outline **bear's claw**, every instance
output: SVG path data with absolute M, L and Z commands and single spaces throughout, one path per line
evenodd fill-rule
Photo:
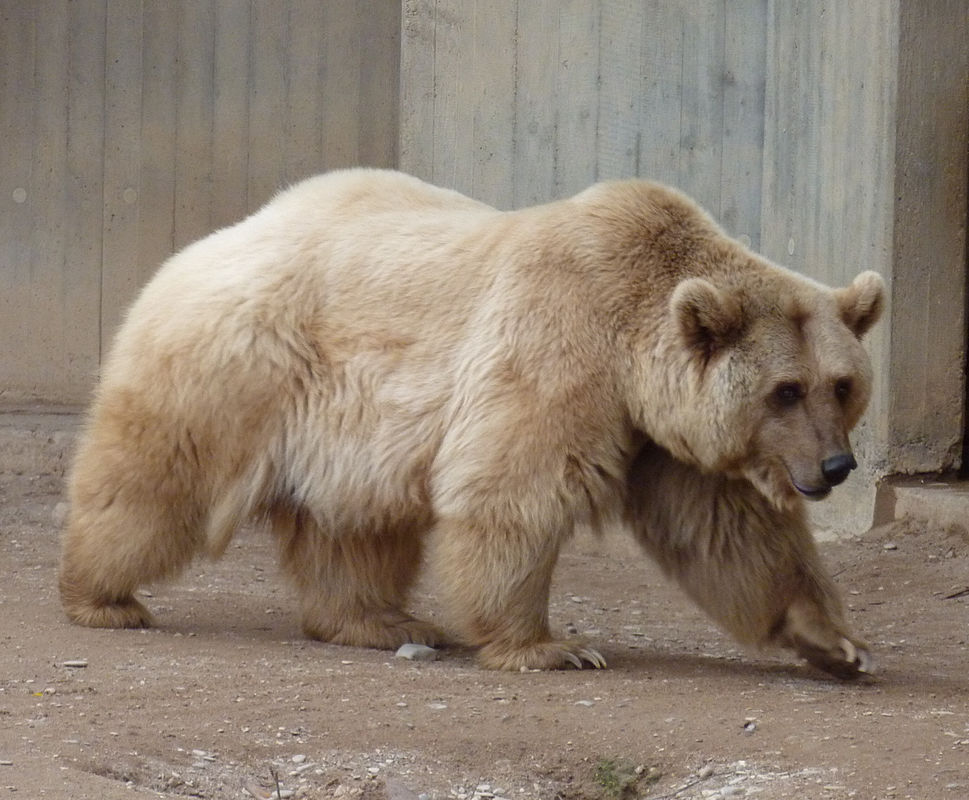
M 578 653 L 577 665 L 579 669 L 584 668 L 583 661 L 588 662 L 594 669 L 603 669 L 607 667 L 607 663 L 605 659 L 597 650 L 590 648 L 583 648 Z
M 799 655 L 805 659 L 813 666 L 843 680 L 849 680 L 872 674 L 874 664 L 870 653 L 865 646 L 842 637 L 834 648 L 825 648 L 803 640 L 798 643 L 797 650 Z
M 566 660 L 578 669 L 583 669 L 585 666 L 584 662 L 588 662 L 594 669 L 601 669 L 607 666 L 605 659 L 598 651 L 590 648 L 584 648 L 574 652 L 568 651 L 563 654 Z
M 544 670 L 565 669 L 570 668 L 583 669 L 589 666 L 595 669 L 604 669 L 607 665 L 605 658 L 596 650 L 581 643 L 572 641 L 550 641 L 516 647 L 503 646 L 493 642 L 482 647 L 479 653 L 479 662 L 486 668 L 518 671 L 535 669 Z

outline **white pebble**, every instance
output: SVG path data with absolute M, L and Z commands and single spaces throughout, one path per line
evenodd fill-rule
M 396 651 L 395 656 L 397 657 L 415 661 L 435 661 L 438 657 L 438 651 L 431 647 L 425 645 L 413 643 L 405 643 Z
M 56 528 L 62 528 L 66 521 L 69 511 L 69 503 L 61 501 L 54 506 L 52 513 L 53 523 Z
M 296 764 L 303 764 L 306 760 L 306 756 L 303 754 L 299 754 L 292 756 L 291 761 Z
M 62 662 L 62 666 L 70 668 L 86 668 L 88 665 L 88 661 L 85 659 L 76 659 L 74 660 L 66 660 Z

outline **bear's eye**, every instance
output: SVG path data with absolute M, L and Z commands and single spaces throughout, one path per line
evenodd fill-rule
M 852 383 L 850 378 L 841 378 L 836 381 L 834 387 L 834 392 L 835 396 L 839 401 L 843 401 L 847 400 L 851 393 L 852 389 Z
M 804 390 L 802 384 L 795 382 L 784 382 L 775 387 L 774 393 L 774 397 L 778 404 L 784 407 L 789 407 L 798 403 L 804 395 Z

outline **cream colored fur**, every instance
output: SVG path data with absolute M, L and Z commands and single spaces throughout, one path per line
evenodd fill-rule
M 78 624 L 141 627 L 152 620 L 133 592 L 146 582 L 174 576 L 199 552 L 219 556 L 242 521 L 267 520 L 300 593 L 304 628 L 309 636 L 353 645 L 391 647 L 406 641 L 441 642 L 441 633 L 403 610 L 425 550 L 430 546 L 453 628 L 464 642 L 479 646 L 482 665 L 510 669 L 605 663 L 595 649 L 551 635 L 547 615 L 548 589 L 560 547 L 577 526 L 625 519 L 655 558 L 723 625 L 742 640 L 786 644 L 829 671 L 848 675 L 865 666 L 864 648 L 848 632 L 803 520 L 801 494 L 820 496 L 831 488 L 819 465 L 848 449 L 847 436 L 868 400 L 871 366 L 858 340 L 881 312 L 882 283 L 866 272 L 845 290 L 831 290 L 772 265 L 725 236 L 687 197 L 644 180 L 600 184 L 567 201 L 506 213 L 394 172 L 354 170 L 314 177 L 283 193 L 256 214 L 183 250 L 164 265 L 131 308 L 107 362 L 70 478 L 71 511 L 63 543 L 60 585 L 65 611 Z M 779 386 L 794 385 L 802 396 L 781 403 Z

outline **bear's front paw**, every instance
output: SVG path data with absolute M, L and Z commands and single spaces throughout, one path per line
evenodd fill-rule
M 835 645 L 828 647 L 804 639 L 796 640 L 795 646 L 798 654 L 814 666 L 843 680 L 855 679 L 873 672 L 873 660 L 866 644 L 841 637 Z
M 588 665 L 596 669 L 601 669 L 607 666 L 605 658 L 596 650 L 581 642 L 563 640 L 565 641 L 549 641 L 526 645 L 511 645 L 500 642 L 493 642 L 483 646 L 478 655 L 479 662 L 484 668 L 517 671 L 534 669 L 551 670 L 572 668 L 583 669 Z

